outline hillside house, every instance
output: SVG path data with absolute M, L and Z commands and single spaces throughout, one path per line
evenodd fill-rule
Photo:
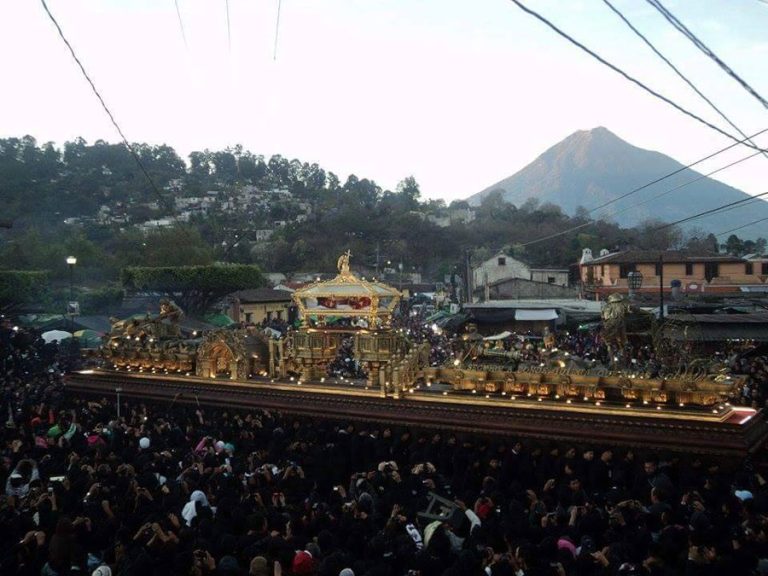
M 610 252 L 604 250 L 597 258 L 592 258 L 591 252 L 585 252 L 579 265 L 581 281 L 585 291 L 591 292 L 600 297 L 616 292 L 629 293 L 628 279 L 631 272 L 641 273 L 642 281 L 638 292 L 659 292 L 662 276 L 663 280 L 662 290 L 671 292 L 673 280 L 680 282 L 680 291 L 686 293 L 719 293 L 768 292 L 768 258 L 761 256 L 740 257 L 728 255 L 708 254 L 696 254 L 684 251 L 672 250 L 663 251 L 633 250 Z
M 270 288 L 258 288 L 238 291 L 229 296 L 230 305 L 227 312 L 233 321 L 248 324 L 259 324 L 273 320 L 287 321 L 289 309 L 292 303 L 292 292 Z
M 472 270 L 472 286 L 473 290 L 502 280 L 514 278 L 521 278 L 530 279 L 531 273 L 530 268 L 524 263 L 500 251 L 499 253 L 483 262 Z

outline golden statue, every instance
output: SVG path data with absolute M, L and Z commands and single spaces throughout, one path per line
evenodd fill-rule
M 340 256 L 337 262 L 337 268 L 342 275 L 346 275 L 350 273 L 349 262 L 351 256 L 351 252 L 348 248 L 348 250 Z

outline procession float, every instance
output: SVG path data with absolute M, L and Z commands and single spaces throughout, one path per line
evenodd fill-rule
M 545 335 L 535 364 L 520 349 L 482 337 L 471 323 L 454 341 L 451 358 L 438 366 L 430 364 L 430 343 L 413 341 L 395 320 L 401 303 L 401 292 L 383 283 L 358 277 L 350 270 L 350 251 L 338 257 L 338 274 L 330 280 L 314 282 L 292 293 L 298 312 L 298 325 L 282 333 L 251 328 L 217 329 L 185 336 L 180 328 L 184 312 L 169 299 L 161 300 L 159 314 L 113 320 L 111 333 L 97 353 L 102 367 L 73 376 L 72 385 L 88 394 L 111 388 L 140 397 L 171 397 L 223 405 L 262 406 L 319 416 L 336 416 L 418 426 L 437 425 L 458 430 L 548 438 L 601 438 L 619 443 L 661 446 L 715 453 L 744 453 L 761 445 L 768 432 L 762 411 L 729 405 L 728 398 L 743 382 L 713 358 L 686 356 L 670 335 L 676 331 L 673 321 L 662 325 L 647 314 L 640 314 L 645 336 L 660 361 L 655 369 L 639 369 L 627 356 L 628 324 L 637 320 L 638 311 L 619 295 L 613 295 L 602 309 L 601 335 L 612 359 L 607 365 L 557 349 L 554 337 Z M 354 364 L 356 377 L 333 377 L 333 367 L 343 349 Z

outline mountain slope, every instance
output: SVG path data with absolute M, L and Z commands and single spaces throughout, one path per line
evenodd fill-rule
M 501 190 L 504 199 L 519 206 L 529 197 L 559 205 L 566 213 L 573 214 L 579 205 L 590 209 L 627 192 L 683 167 L 679 162 L 660 153 L 632 146 L 605 128 L 600 127 L 587 131 L 578 131 L 549 149 L 522 170 L 468 198 L 470 204 L 477 205 L 492 191 Z M 651 198 L 702 175 L 689 169 L 648 188 L 591 215 L 616 221 L 623 226 L 632 226 L 649 218 L 658 218 L 665 221 L 674 221 L 717 206 L 749 197 L 746 193 L 708 177 L 655 199 Z M 768 218 L 768 202 L 757 200 L 744 206 L 693 221 L 686 226 L 702 228 L 717 234 L 763 217 Z M 737 231 L 742 238 L 768 237 L 768 221 Z

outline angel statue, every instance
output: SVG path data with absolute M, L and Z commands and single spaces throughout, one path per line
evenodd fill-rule
M 602 321 L 602 336 L 611 356 L 614 357 L 627 344 L 626 317 L 630 311 L 630 303 L 620 294 L 611 294 L 601 313 Z
M 342 275 L 350 273 L 349 264 L 349 260 L 351 256 L 351 252 L 352 251 L 348 250 L 340 256 L 337 262 L 337 267 L 339 271 Z

